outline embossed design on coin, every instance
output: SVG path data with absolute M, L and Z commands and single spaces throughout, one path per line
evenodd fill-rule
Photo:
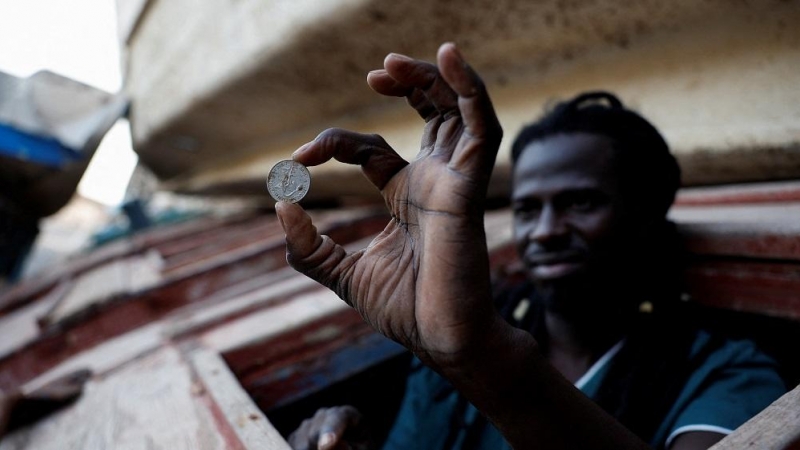
M 301 200 L 308 192 L 310 185 L 310 174 L 306 167 L 298 163 L 291 160 L 284 160 L 275 164 L 270 171 L 267 181 L 267 186 L 269 194 L 277 201 L 281 201 L 295 203 Z

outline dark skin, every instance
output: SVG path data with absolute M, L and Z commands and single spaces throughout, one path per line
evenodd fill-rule
M 573 384 L 607 350 L 624 336 L 626 326 L 620 318 L 619 309 L 599 299 L 613 299 L 623 304 L 625 295 L 618 287 L 628 285 L 621 277 L 630 273 L 620 269 L 623 260 L 633 257 L 627 253 L 633 235 L 622 197 L 614 164 L 614 151 L 609 140 L 600 136 L 576 133 L 567 135 L 557 135 L 529 144 L 521 155 L 514 168 L 512 207 L 514 211 L 514 233 L 518 251 L 539 291 L 546 293 L 548 306 L 545 321 L 549 338 L 549 347 L 543 350 L 551 363 Z M 577 292 L 575 286 L 591 286 L 591 293 Z M 615 288 L 613 292 L 603 293 L 606 286 Z
M 348 405 L 319 409 L 311 418 L 304 420 L 298 428 L 290 436 L 288 440 L 293 450 L 311 450 L 315 449 L 332 450 L 366 450 L 372 447 L 368 437 L 368 431 L 363 424 L 363 417 L 357 409 Z
M 603 136 L 584 133 L 555 135 L 528 145 L 515 165 L 512 204 L 514 212 L 514 232 L 518 250 L 529 271 L 529 276 L 539 289 L 551 293 L 550 303 L 579 303 L 592 313 L 573 312 L 569 305 L 554 305 L 546 310 L 545 322 L 549 338 L 549 347 L 543 350 L 549 362 L 565 377 L 574 384 L 597 359 L 624 336 L 627 325 L 619 312 L 632 302 L 638 294 L 636 289 L 627 292 L 623 287 L 634 286 L 626 279 L 634 269 L 619 270 L 643 259 L 637 255 L 637 249 L 646 249 L 649 221 L 632 211 L 618 181 L 621 177 L 615 161 L 615 150 L 610 139 Z M 692 431 L 678 436 L 671 445 L 672 449 L 687 450 L 708 448 L 725 436 L 714 432 Z M 603 298 L 619 302 L 616 306 L 603 302 L 598 309 L 572 296 L 576 294 L 570 287 L 577 285 L 592 285 L 591 302 Z M 609 282 L 596 282 L 599 277 Z
M 594 448 L 625 449 L 648 448 L 645 444 L 574 387 L 551 362 L 574 352 L 545 352 L 528 332 L 511 327 L 493 308 L 490 288 L 488 256 L 483 225 L 484 199 L 502 132 L 483 83 L 450 43 L 440 47 L 436 66 L 391 53 L 384 61 L 384 69 L 369 73 L 368 83 L 377 93 L 405 98 L 426 122 L 419 156 L 411 163 L 406 162 L 379 137 L 329 129 L 294 153 L 293 158 L 304 165 L 319 165 L 333 158 L 346 163 L 358 164 L 383 195 L 393 219 L 368 248 L 349 254 L 327 237 L 319 235 L 307 214 L 296 204 L 278 203 L 276 209 L 287 236 L 287 259 L 293 267 L 332 289 L 378 331 L 403 345 L 446 378 L 497 427 L 513 448 Z M 564 358 L 564 367 L 583 365 L 595 357 L 593 348 L 581 363 Z M 330 430 L 316 431 L 305 442 L 316 443 Z M 586 353 L 579 339 L 565 347 Z

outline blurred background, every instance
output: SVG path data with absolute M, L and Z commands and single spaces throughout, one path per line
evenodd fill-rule
M 329 126 L 381 134 L 404 158 L 413 158 L 419 147 L 420 120 L 404 101 L 379 97 L 366 86 L 365 77 L 391 51 L 433 61 L 440 43 L 452 40 L 484 78 L 506 133 L 489 192 L 493 210 L 486 219 L 497 261 L 510 262 L 508 215 L 509 147 L 517 131 L 555 101 L 589 89 L 610 90 L 660 128 L 682 166 L 684 186 L 672 215 L 696 240 L 695 251 L 716 262 L 727 257 L 772 260 L 775 279 L 747 270 L 721 294 L 719 280 L 700 270 L 694 297 L 714 306 L 791 319 L 800 317 L 796 302 L 800 192 L 800 7 L 799 1 L 647 0 L 627 4 L 610 0 L 490 0 L 407 2 L 364 0 L 151 0 L 83 1 L 28 0 L 0 2 L 0 327 L 0 388 L 35 387 L 70 369 L 87 365 L 102 375 L 127 368 L 135 379 L 152 375 L 187 404 L 215 393 L 195 393 L 192 379 L 204 385 L 205 358 L 233 373 L 234 378 L 282 433 L 322 398 L 353 395 L 354 376 L 378 390 L 389 373 L 403 366 L 401 351 L 371 335 L 334 299 L 284 269 L 282 240 L 264 184 L 270 167 Z M 311 169 L 313 186 L 302 204 L 314 213 L 322 229 L 356 245 L 382 228 L 381 198 L 356 169 L 335 162 Z M 57 425 L 25 431 L 46 449 L 46 436 L 72 436 L 75 418 L 64 416 Z M 85 409 L 119 393 L 110 387 L 124 381 L 96 376 L 97 396 Z M 129 424 L 131 436 L 152 433 L 156 417 Z M 199 413 L 187 430 L 211 420 Z M 154 443 L 180 428 L 153 433 Z M 129 365 L 146 357 L 149 370 Z M 28 448 L 18 440 L 0 448 Z M 188 343 L 212 355 L 186 350 Z M 306 359 L 288 356 L 303 351 Z
M 6 200 L 30 220 L 52 216 L 72 199 L 57 221 L 46 220 L 29 262 L 13 269 L 15 275 L 32 274 L 64 255 L 84 247 L 105 226 L 101 241 L 125 232 L 125 217 L 116 217 L 121 204 L 141 200 L 139 207 L 161 214 L 174 203 L 179 208 L 204 208 L 222 198 L 270 205 L 262 185 L 271 165 L 330 125 L 380 133 L 406 157 L 415 155 L 419 133 L 417 120 L 403 103 L 375 96 L 364 83 L 365 72 L 379 66 L 390 50 L 432 60 L 440 42 L 454 40 L 486 79 L 507 134 L 491 193 L 501 204 L 507 192 L 507 147 L 518 129 L 553 101 L 593 87 L 611 90 L 658 125 L 679 157 L 687 186 L 794 179 L 800 175 L 798 148 L 800 34 L 793 25 L 798 13 L 797 2 L 654 1 L 622 6 L 616 2 L 518 1 L 386 5 L 367 1 L 298 2 L 216 1 L 199 8 L 191 3 L 130 0 L 113 3 L 90 0 L 74 5 L 44 0 L 5 3 L 0 18 L 0 72 L 32 83 L 51 72 L 109 97 L 73 112 L 40 112 L 78 102 L 71 97 L 45 98 L 10 88 L 4 110 L 39 108 L 38 123 L 19 123 L 19 129 L 48 132 L 57 140 L 69 127 L 80 128 L 70 145 L 76 157 L 41 175 L 42 162 L 11 149 L 3 153 L 4 192 L 15 192 L 16 199 Z M 306 201 L 310 206 L 376 201 L 376 193 L 350 168 L 331 165 L 313 170 L 314 187 Z M 94 114 L 94 137 L 84 124 Z M 19 193 L 33 194 L 22 207 Z M 48 177 L 50 186 L 33 188 Z M 14 126 L 13 116 L 2 123 Z

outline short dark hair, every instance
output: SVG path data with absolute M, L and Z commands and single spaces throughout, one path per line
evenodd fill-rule
M 621 101 L 613 94 L 601 90 L 581 94 L 570 100 L 558 103 L 537 121 L 526 126 L 517 136 L 512 146 L 512 162 L 514 166 L 525 148 L 532 142 L 558 134 L 584 132 L 610 137 L 614 149 L 618 151 L 623 180 L 624 191 L 634 199 L 639 206 L 649 213 L 665 216 L 675 197 L 676 192 L 680 185 L 680 169 L 665 140 L 653 125 L 637 113 L 624 107 Z

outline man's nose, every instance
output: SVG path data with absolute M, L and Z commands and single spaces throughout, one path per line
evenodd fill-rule
M 542 244 L 556 240 L 559 240 L 568 235 L 567 228 L 559 214 L 551 206 L 544 206 L 536 224 L 532 229 L 530 239 Z

